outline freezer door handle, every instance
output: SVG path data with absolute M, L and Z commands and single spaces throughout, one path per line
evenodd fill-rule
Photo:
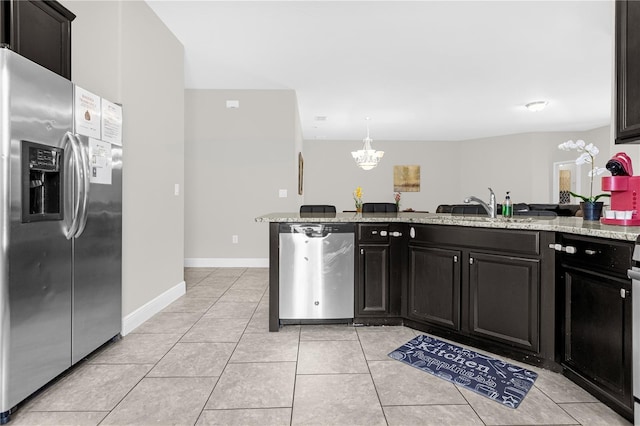
M 65 157 L 70 151 L 70 161 L 64 163 L 69 165 L 69 170 L 65 170 L 65 174 L 68 176 L 73 176 L 73 184 L 72 186 L 74 190 L 70 223 L 66 231 L 65 236 L 68 239 L 72 239 L 78 230 L 79 222 L 78 218 L 81 204 L 80 196 L 78 196 L 79 188 L 82 179 L 81 174 L 81 168 L 78 166 L 80 162 L 80 156 L 74 135 L 70 132 L 66 132 L 63 138 L 65 143 L 63 145 L 65 153 Z M 67 197 L 69 196 L 67 191 Z

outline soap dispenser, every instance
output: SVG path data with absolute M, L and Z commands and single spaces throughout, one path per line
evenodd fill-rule
M 507 218 L 512 217 L 513 213 L 513 207 L 512 202 L 510 196 L 510 191 L 508 191 L 507 190 L 505 199 L 502 205 L 502 213 L 503 217 Z

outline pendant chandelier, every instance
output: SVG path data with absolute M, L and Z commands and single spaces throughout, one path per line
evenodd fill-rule
M 369 135 L 369 127 L 368 123 L 371 118 L 367 117 L 367 136 L 363 140 L 364 144 L 362 149 L 355 151 L 351 152 L 356 164 L 364 170 L 370 170 L 376 167 L 384 155 L 384 151 L 376 151 L 372 148 L 371 144 L 372 140 Z

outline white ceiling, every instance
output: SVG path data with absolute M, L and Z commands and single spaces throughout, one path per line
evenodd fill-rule
M 151 7 L 185 47 L 185 87 L 191 88 L 226 89 L 291 89 L 296 90 L 304 139 L 362 140 L 366 133 L 365 117 L 370 117 L 371 137 L 375 140 L 457 140 L 536 131 L 586 130 L 610 124 L 613 62 L 613 0 L 595 1 L 291 1 L 205 1 L 146 0 Z M 545 111 L 533 113 L 526 110 L 523 104 L 540 99 L 550 102 Z

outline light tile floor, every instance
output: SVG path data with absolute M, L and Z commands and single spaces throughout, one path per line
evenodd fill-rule
M 421 332 L 405 327 L 355 327 L 343 325 L 287 326 L 277 333 L 268 333 L 268 269 L 225 268 L 189 269 L 184 270 L 188 293 L 119 341 L 107 345 L 28 401 L 12 417 L 12 425 L 169 425 L 287 425 L 291 424 L 354 425 L 625 425 L 629 423 L 561 375 L 531 367 L 539 373 L 539 378 L 518 409 L 514 410 L 389 358 L 387 354 Z

